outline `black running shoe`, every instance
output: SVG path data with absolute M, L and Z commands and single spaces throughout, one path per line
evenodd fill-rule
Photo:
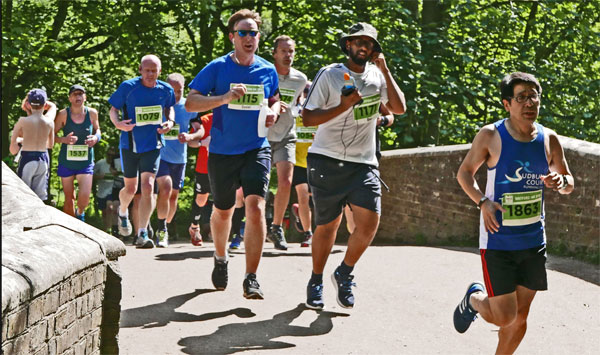
M 247 277 L 244 279 L 243 283 L 244 297 L 247 299 L 264 299 L 264 295 L 260 288 L 260 286 L 256 279 L 256 275 L 253 273 L 249 273 Z
M 352 281 L 355 276 L 348 274 L 340 274 L 338 270 L 339 266 L 333 273 L 331 278 L 334 285 L 336 289 L 337 296 L 336 297 L 337 302 L 341 307 L 346 308 L 353 308 L 354 304 L 354 297 L 351 288 L 357 285 Z
M 470 295 L 476 292 L 484 292 L 484 287 L 481 282 L 475 281 L 469 285 L 465 294 L 463 298 L 456 308 L 454 312 L 453 320 L 455 328 L 459 333 L 463 333 L 469 328 L 471 324 L 477 317 L 478 312 L 471 307 L 469 300 Z
M 218 290 L 223 290 L 227 287 L 228 279 L 227 261 L 220 261 L 214 258 L 214 268 L 212 274 L 212 280 L 214 287 Z
M 310 280 L 307 286 L 307 300 L 305 304 L 308 308 L 317 310 L 321 310 L 324 308 L 324 304 L 322 296 L 323 296 L 323 283 L 311 283 Z

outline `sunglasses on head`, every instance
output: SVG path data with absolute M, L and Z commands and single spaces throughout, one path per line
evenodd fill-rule
M 237 30 L 233 32 L 236 32 L 240 37 L 244 37 L 249 34 L 252 37 L 256 37 L 256 36 L 258 33 L 258 31 L 252 30 Z

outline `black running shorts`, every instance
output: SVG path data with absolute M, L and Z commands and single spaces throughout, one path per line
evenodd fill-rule
M 242 154 L 234 155 L 229 155 L 210 153 L 208 159 L 208 172 L 211 191 L 213 195 L 214 206 L 219 209 L 224 210 L 229 209 L 235 205 L 235 200 L 236 190 L 241 186 L 243 189 L 244 197 L 251 195 L 258 195 L 265 198 L 268 191 L 271 166 L 271 150 L 269 146 L 263 148 L 255 149 Z
M 484 279 L 487 292 L 489 297 L 498 296 L 511 293 L 515 291 L 518 284 L 529 289 L 538 291 L 547 290 L 547 278 L 545 266 L 546 258 L 546 246 L 544 245 L 538 247 L 529 249 L 512 251 L 480 249 Z

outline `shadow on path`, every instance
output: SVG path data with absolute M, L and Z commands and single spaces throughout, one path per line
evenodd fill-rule
M 237 308 L 226 311 L 209 313 L 198 315 L 174 311 L 178 308 L 193 298 L 200 295 L 211 292 L 217 292 L 213 289 L 197 289 L 193 292 L 168 298 L 165 302 L 134 308 L 123 310 L 121 313 L 121 319 L 120 328 L 133 328 L 137 327 L 146 328 L 163 327 L 172 322 L 188 322 L 205 321 L 232 315 L 242 318 L 249 318 L 256 315 L 249 309 L 245 308 Z
M 155 260 L 162 261 L 181 261 L 187 259 L 189 259 L 212 258 L 214 254 L 214 250 L 200 250 L 198 251 L 189 251 L 178 253 L 171 253 L 159 254 L 155 256 Z
M 177 344 L 183 347 L 182 352 L 189 354 L 207 353 L 230 354 L 237 352 L 251 350 L 280 349 L 295 347 L 297 345 L 273 339 L 284 336 L 310 336 L 323 335 L 329 333 L 333 327 L 332 317 L 347 317 L 349 314 L 324 311 L 315 312 L 306 308 L 302 303 L 293 309 L 277 314 L 270 320 L 242 323 L 228 324 L 220 327 L 213 334 L 182 338 Z M 306 310 L 317 315 L 316 319 L 307 327 L 290 325 L 292 321 L 298 317 Z

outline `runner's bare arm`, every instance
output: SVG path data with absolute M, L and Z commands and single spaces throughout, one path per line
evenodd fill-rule
M 135 124 L 131 124 L 131 119 L 125 120 L 120 120 L 119 117 L 119 109 L 113 106 L 112 105 L 109 114 L 110 119 L 117 129 L 125 131 L 132 131 L 135 126 Z
M 54 130 L 54 122 L 52 121 L 49 122 L 50 126 L 48 131 L 47 148 L 48 149 L 52 149 L 54 145 L 54 139 L 55 135 Z
M 392 76 L 390 71 L 387 66 L 383 53 L 378 53 L 374 55 L 373 63 L 380 69 L 386 81 L 387 89 L 388 101 L 387 105 L 390 111 L 395 114 L 401 114 L 405 113 L 406 109 L 406 105 L 404 93 L 401 90 Z
M 164 114 L 167 120 L 163 122 L 157 130 L 158 133 L 161 134 L 167 133 L 173 128 L 175 124 L 174 117 L 174 108 L 172 107 L 168 107 L 164 108 Z
M 574 178 L 571 173 L 564 155 L 564 151 L 557 135 L 553 130 L 544 128 L 548 135 L 549 145 L 550 151 L 549 174 L 541 177 L 546 187 L 557 191 L 561 194 L 570 194 L 574 189 Z M 565 176 L 566 182 L 566 187 L 559 189 L 563 184 L 563 175 Z
M 9 150 L 12 155 L 16 155 L 19 152 L 20 148 L 18 142 L 18 138 L 23 136 L 22 127 L 22 118 L 20 118 L 14 126 L 13 128 Z
M 185 107 L 188 112 L 204 112 L 228 103 L 243 96 L 246 92 L 246 88 L 242 83 L 235 86 L 224 95 L 209 96 L 205 95 L 194 89 L 190 91 L 186 99 Z
M 180 138 L 183 134 L 185 139 L 183 142 L 181 138 L 179 139 L 180 143 L 187 143 L 189 147 L 196 148 L 200 146 L 200 140 L 204 137 L 205 133 L 204 128 L 200 122 L 195 121 L 191 123 L 192 127 L 194 131 L 193 133 L 180 133 Z
M 474 203 L 478 204 L 484 195 L 474 177 L 475 174 L 482 164 L 487 161 L 490 156 L 490 143 L 494 137 L 494 129 L 491 124 L 482 128 L 475 138 L 470 149 L 458 170 L 457 179 L 462 189 Z M 496 210 L 505 211 L 499 203 L 488 200 L 481 205 L 481 209 L 486 230 L 492 233 L 497 232 L 500 226 L 495 216 Z
M 49 119 L 52 120 L 54 120 L 57 113 L 57 107 L 54 103 L 50 101 L 46 101 L 44 108 L 47 110 L 44 116 Z
M 303 125 L 307 127 L 310 126 L 316 126 L 327 122 L 337 116 L 342 114 L 352 106 L 356 104 L 360 101 L 362 97 L 359 92 L 360 91 L 356 90 L 350 94 L 346 96 L 340 94 L 340 103 L 338 106 L 327 109 L 317 109 L 311 110 L 304 108 L 302 112 Z
M 266 122 L 265 125 L 266 127 L 270 127 L 274 125 L 277 121 L 279 118 L 279 114 L 276 113 L 281 111 L 281 104 L 279 92 L 272 97 L 268 99 L 269 105 L 270 110 L 271 109 L 272 113 L 268 114 L 266 118 Z
M 101 133 L 101 131 L 99 125 L 98 114 L 97 110 L 93 109 L 94 108 L 89 108 L 90 118 L 92 125 L 94 134 L 92 135 L 87 135 L 85 143 L 90 147 L 92 147 L 100 141 Z

